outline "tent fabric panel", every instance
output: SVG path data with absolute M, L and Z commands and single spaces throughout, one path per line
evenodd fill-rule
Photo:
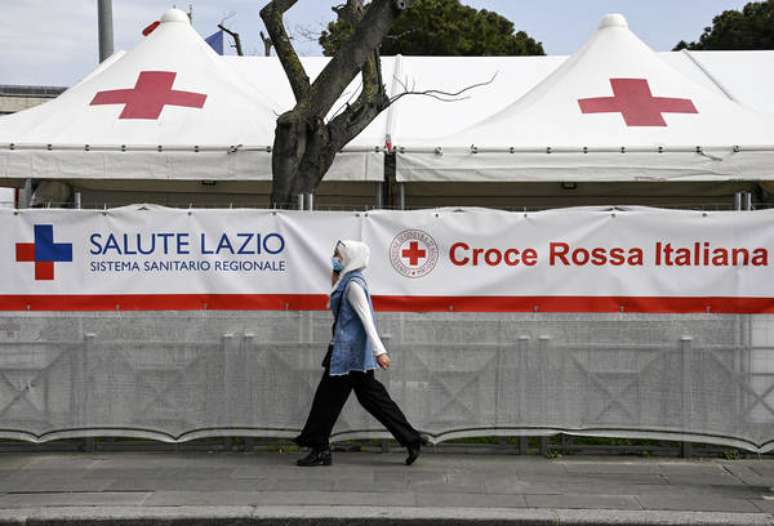
M 379 182 L 383 181 L 385 177 L 384 166 L 384 154 L 380 151 L 370 151 L 366 152 L 348 151 L 346 150 L 337 154 L 333 164 L 323 179 L 323 181 L 372 181 Z
M 104 151 L 23 149 L 9 150 L 0 150 L 0 179 L 23 179 L 31 177 L 42 179 L 94 179 L 172 180 L 272 180 L 271 154 L 265 151 L 248 150 L 231 153 L 224 151 L 162 151 Z M 384 177 L 383 153 L 379 152 L 344 152 L 338 154 L 324 181 L 382 181 Z
M 687 79 L 711 92 L 720 97 L 727 98 L 726 94 L 718 83 L 718 79 L 710 77 L 700 66 L 695 58 L 695 53 L 689 54 L 686 52 L 670 52 L 666 53 L 658 53 L 657 56 Z
M 675 180 L 684 181 L 749 180 L 772 179 L 774 174 L 774 151 L 727 153 L 723 157 L 693 153 L 595 153 L 591 154 L 575 153 L 475 153 L 468 152 L 445 152 L 441 155 L 433 153 L 407 152 L 397 154 L 396 178 L 398 182 L 419 181 L 468 181 L 472 182 L 519 181 L 660 181 Z
M 263 151 L 250 151 L 233 153 L 208 151 L 200 153 L 175 151 L 168 152 L 146 151 L 129 151 L 125 152 L 70 150 L 2 150 L 0 154 L 0 179 L 16 179 L 32 177 L 42 179 L 84 179 L 88 178 L 105 179 L 227 180 L 242 177 L 261 180 L 271 178 L 271 155 Z
M 711 52 L 686 52 L 706 74 L 713 78 L 735 101 L 750 109 L 765 113 L 774 114 L 774 99 L 771 95 L 774 84 L 774 51 L 715 51 Z
M 454 93 L 478 83 L 489 83 L 471 89 L 458 97 L 448 97 L 451 101 L 447 102 L 429 96 L 411 95 L 401 98 L 388 110 L 393 112 L 390 133 L 394 144 L 403 144 L 414 140 L 431 138 L 467 128 L 487 117 L 496 114 L 513 101 L 526 93 L 562 64 L 567 57 L 419 57 L 400 57 L 400 81 L 417 91 L 430 89 Z

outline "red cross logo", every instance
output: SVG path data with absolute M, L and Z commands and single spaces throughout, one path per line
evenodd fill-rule
M 661 113 L 689 113 L 694 114 L 699 113 L 690 99 L 686 99 L 659 97 L 653 97 L 647 79 L 609 79 L 615 96 L 583 99 L 578 100 L 582 113 L 621 113 L 628 127 L 645 126 L 667 127 L 667 124 Z
M 426 256 L 426 252 L 424 249 L 420 249 L 417 241 L 411 241 L 408 249 L 404 249 L 401 253 L 402 257 L 409 259 L 410 266 L 416 266 L 419 262 L 420 259 L 424 259 Z
M 437 264 L 439 257 L 439 251 L 437 243 L 428 233 L 415 229 L 406 229 L 397 234 L 390 244 L 389 254 L 390 262 L 395 270 L 401 275 L 411 279 L 422 278 L 431 272 Z
M 158 119 L 165 105 L 171 105 L 196 108 L 202 108 L 208 95 L 185 91 L 171 90 L 176 76 L 176 72 L 158 71 L 142 71 L 138 77 L 134 89 L 121 89 L 97 92 L 90 105 L 123 104 L 125 105 L 118 119 Z

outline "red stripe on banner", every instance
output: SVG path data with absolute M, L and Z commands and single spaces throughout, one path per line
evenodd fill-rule
M 394 296 L 374 295 L 373 300 L 375 310 L 388 312 L 527 312 L 580 313 L 630 312 L 635 313 L 703 313 L 774 314 L 774 298 L 724 297 L 625 297 L 603 296 Z M 139 311 L 185 310 L 325 310 L 328 297 L 323 294 L 146 294 L 138 295 L 0 295 L 0 311 L 92 311 L 126 310 Z
M 458 297 L 436 296 L 374 296 L 373 301 L 376 310 L 399 312 L 403 311 L 436 312 L 452 311 L 463 312 L 525 312 L 586 313 L 624 312 L 641 313 L 720 313 L 759 314 L 774 313 L 774 298 L 704 297 L 626 297 L 604 296 L 468 296 Z
M 0 310 L 9 311 L 23 310 L 40 311 L 97 311 L 120 310 L 145 311 L 186 310 L 325 310 L 328 299 L 327 295 L 304 294 L 142 294 L 138 295 L 10 295 L 0 296 Z

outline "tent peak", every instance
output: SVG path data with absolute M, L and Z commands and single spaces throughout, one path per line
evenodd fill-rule
M 190 20 L 187 14 L 179 9 L 173 8 L 166 11 L 163 15 L 160 20 L 161 23 L 166 23 L 170 22 L 179 23 L 185 23 L 190 25 Z
M 610 27 L 619 27 L 628 28 L 628 23 L 625 17 L 621 14 L 614 13 L 605 15 L 600 22 L 599 29 L 602 29 Z

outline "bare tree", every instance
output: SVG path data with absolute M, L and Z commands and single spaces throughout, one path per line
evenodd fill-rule
M 315 80 L 311 82 L 291 42 L 283 22 L 283 14 L 296 4 L 297 0 L 271 0 L 260 13 L 292 89 L 296 102 L 295 107 L 278 117 L 272 154 L 272 170 L 273 174 L 272 201 L 279 206 L 290 206 L 295 194 L 314 191 L 331 165 L 337 153 L 350 141 L 366 128 L 369 123 L 390 104 L 382 79 L 378 48 L 396 20 L 415 0 L 372 0 L 366 11 L 362 0 L 348 0 L 343 4 L 332 7 L 339 17 L 345 19 L 355 28 L 353 34 L 334 56 Z M 359 73 L 362 78 L 362 87 L 358 97 L 328 122 L 324 119 L 343 92 Z

